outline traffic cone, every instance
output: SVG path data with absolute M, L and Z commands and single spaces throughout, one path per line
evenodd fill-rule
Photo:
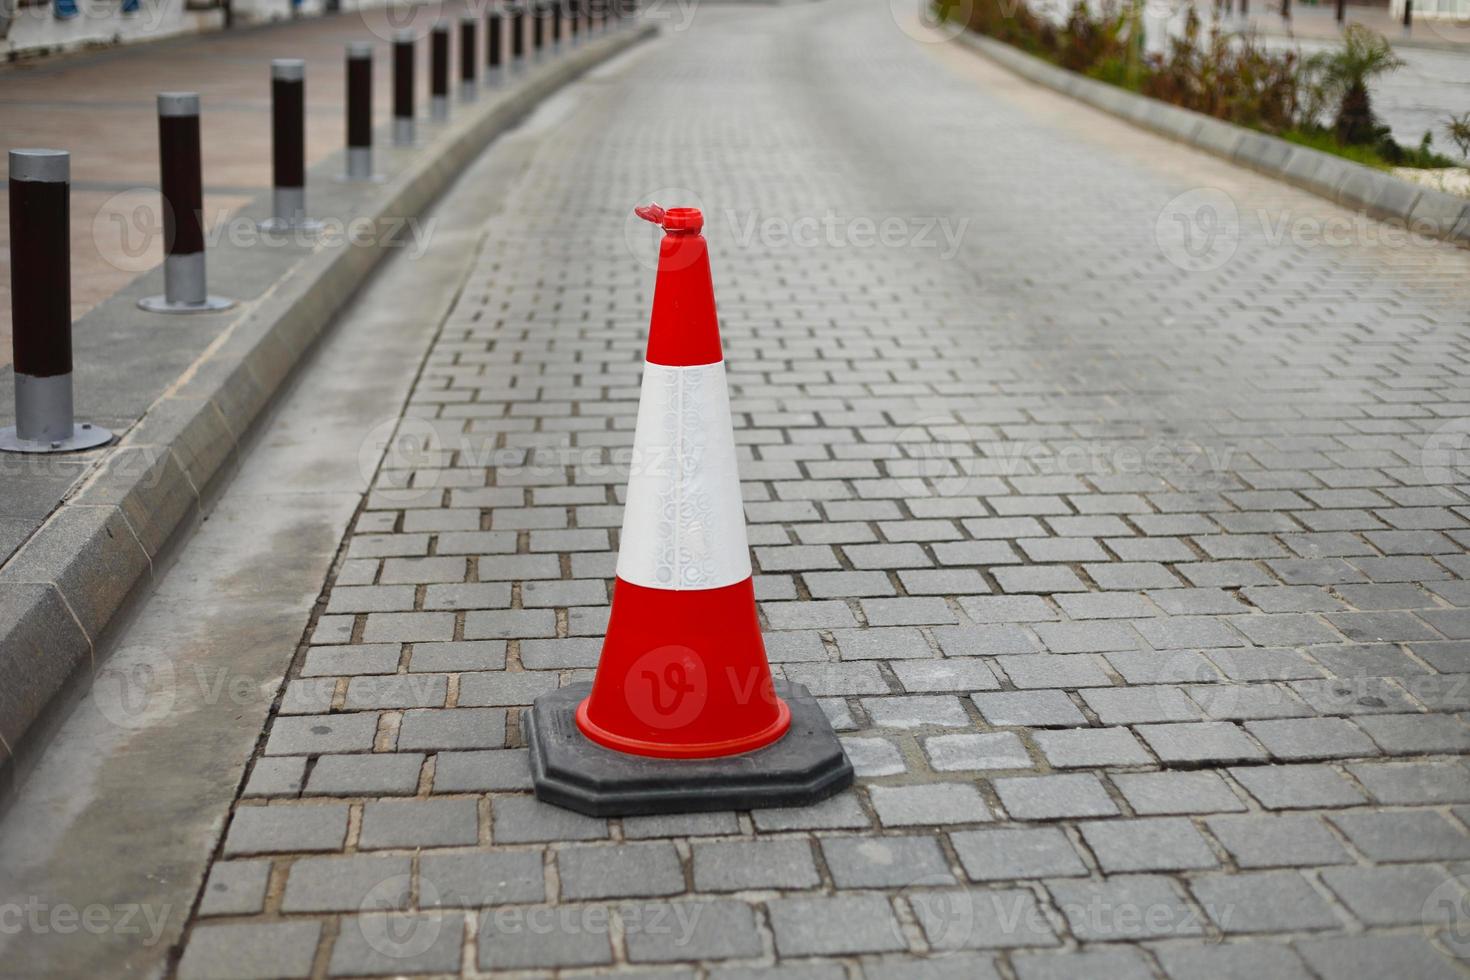
M 664 228 L 610 617 L 595 681 L 564 688 L 536 699 L 527 726 L 535 791 L 540 798 L 597 816 L 798 805 L 821 799 L 852 783 L 853 772 L 824 713 L 802 686 L 772 680 L 757 618 L 726 380 L 702 217 L 698 209 L 649 206 L 636 212 Z

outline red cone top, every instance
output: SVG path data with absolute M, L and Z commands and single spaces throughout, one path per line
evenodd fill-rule
M 665 232 L 661 245 L 646 358 L 647 362 L 669 366 L 691 366 L 715 363 L 723 360 L 706 242 L 700 233 L 703 223 L 702 213 L 696 208 L 663 208 L 652 204 L 635 210 L 641 218 L 661 225 Z

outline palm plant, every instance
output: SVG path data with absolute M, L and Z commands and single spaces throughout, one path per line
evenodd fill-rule
M 1462 157 L 1470 160 L 1470 111 L 1456 115 L 1451 115 L 1445 126 L 1445 132 L 1458 149 Z
M 1344 145 L 1364 144 L 1377 142 L 1382 133 L 1372 110 L 1368 84 L 1372 79 L 1401 67 L 1404 63 L 1394 53 L 1387 39 L 1361 24 L 1352 24 L 1344 31 L 1344 46 L 1322 60 L 1322 80 L 1340 99 L 1334 126 L 1336 138 Z

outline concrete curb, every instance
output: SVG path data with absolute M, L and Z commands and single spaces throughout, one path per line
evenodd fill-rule
M 1399 221 L 1415 232 L 1457 244 L 1470 246 L 1470 200 L 1415 185 L 1390 174 L 1113 86 L 1052 65 L 1009 44 L 965 30 L 958 38 L 962 43 L 1026 79 L 1071 96 L 1150 131 L 1204 151 L 1380 219 Z
M 211 286 L 243 300 L 238 310 L 220 316 L 160 318 L 135 310 L 137 297 L 160 291 L 161 270 L 145 274 L 76 322 L 74 333 L 78 371 L 78 417 L 95 417 L 125 434 L 0 569 L 0 784 L 14 777 L 13 760 L 52 707 L 89 682 L 99 657 L 100 641 L 160 571 L 170 545 L 191 532 L 231 476 L 249 432 L 342 305 L 397 242 L 376 233 L 369 242 L 349 241 L 339 247 L 250 247 L 224 239 L 210 247 Z M 659 30 L 654 25 L 635 25 L 593 40 L 554 60 L 532 67 L 500 89 L 484 89 L 477 104 L 455 106 L 455 119 L 423 148 L 394 149 L 382 130 L 375 134 L 375 155 L 388 180 L 375 186 L 337 182 L 344 163 L 340 153 L 310 170 L 312 214 L 371 219 L 377 228 L 419 216 L 482 150 L 554 91 Z M 269 194 L 232 216 L 232 220 L 269 216 Z M 9 405 L 9 385 L 0 394 Z

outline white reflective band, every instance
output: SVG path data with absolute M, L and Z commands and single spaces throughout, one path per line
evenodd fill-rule
M 706 590 L 733 585 L 750 577 L 751 573 L 724 363 L 685 367 L 645 364 L 617 569 L 618 577 L 634 585 L 671 590 Z

